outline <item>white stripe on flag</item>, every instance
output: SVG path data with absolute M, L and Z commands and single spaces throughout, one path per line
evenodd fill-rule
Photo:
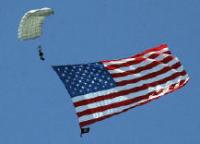
M 132 88 L 142 86 L 143 84 L 147 84 L 152 82 L 160 80 L 166 77 L 170 76 L 175 73 L 177 72 L 181 72 L 183 69 L 182 65 L 181 67 L 180 67 L 176 70 L 173 69 L 163 74 L 162 74 L 150 79 L 140 81 L 136 83 L 134 83 L 128 84 L 124 86 L 120 86 L 113 88 L 112 88 L 108 90 L 104 90 L 100 91 L 87 94 L 79 96 L 73 97 L 72 100 L 74 102 L 78 102 L 84 100 L 88 100 L 93 98 L 98 97 L 102 95 L 106 95 L 111 93 L 118 92 L 123 90 L 127 90 Z
M 161 61 L 165 58 L 170 56 L 172 55 L 166 54 L 162 54 L 157 57 L 153 59 L 148 58 L 144 61 L 143 61 L 140 63 L 128 66 L 121 67 L 113 70 L 109 70 L 109 72 L 113 74 L 116 73 L 121 73 L 125 71 L 132 70 L 134 70 L 140 67 L 142 67 L 147 66 L 147 65 L 152 63 L 154 61 L 158 61 L 156 62 Z M 107 65 L 103 63 L 104 66 L 107 67 Z
M 137 58 L 123 58 L 125 59 L 117 60 L 110 61 L 108 62 L 104 62 L 105 66 L 107 66 L 115 64 L 121 64 L 131 61 L 133 61 Z M 166 49 L 161 49 L 163 50 L 159 51 L 150 52 L 144 55 L 143 57 L 147 58 L 148 57 L 151 55 L 157 53 L 155 54 L 159 54 L 160 52 L 160 54 L 165 52 L 168 51 L 168 48 L 164 48 Z
M 160 85 L 158 85 L 154 87 L 150 87 L 147 89 L 134 93 L 129 93 L 131 94 L 121 96 L 111 99 L 104 100 L 93 103 L 88 104 L 86 105 L 80 106 L 75 108 L 77 113 L 80 112 L 81 112 L 88 109 L 96 108 L 98 107 L 107 105 L 123 101 L 137 97 L 141 96 L 154 91 L 158 91 L 162 88 L 164 88 L 168 86 L 176 83 L 182 81 L 180 80 L 184 80 L 188 78 L 188 76 L 186 75 L 184 76 L 180 76 L 173 80 Z M 112 91 L 111 92 L 112 94 Z
M 175 60 L 171 60 L 173 61 L 169 61 L 171 62 L 167 64 L 163 64 L 163 63 L 156 66 L 151 69 L 149 69 L 142 71 L 138 73 L 125 76 L 116 78 L 113 79 L 117 82 L 124 80 L 128 80 L 137 78 L 142 77 L 150 73 L 152 73 L 160 70 L 166 67 L 169 67 L 177 63 L 179 61 Z M 150 60 L 148 61 L 152 61 L 154 60 Z
M 79 117 L 79 122 L 82 122 L 98 118 L 108 115 L 120 112 L 124 110 L 139 104 L 139 103 L 143 103 L 145 101 L 149 101 L 149 99 L 144 99 L 146 100 L 141 100 L 135 103 L 129 104 L 131 105 L 122 106 L 115 108 L 108 109 L 104 111 L 90 114 L 88 115 L 86 115 Z M 163 95 L 168 92 L 166 89 L 165 91 L 158 95 L 154 95 L 154 96 L 148 98 L 153 99 L 159 97 L 162 95 Z M 185 84 L 188 80 L 188 76 L 185 76 L 180 79 L 185 80 Z M 179 84 L 178 85 L 177 80 L 175 83 L 170 83 L 172 84 L 176 84 L 176 82 L 178 86 Z M 157 89 L 159 90 L 163 88 L 165 89 L 165 86 L 162 86 L 164 87 Z M 179 79 L 178 82 L 180 82 Z M 167 83 L 166 85 L 168 85 Z

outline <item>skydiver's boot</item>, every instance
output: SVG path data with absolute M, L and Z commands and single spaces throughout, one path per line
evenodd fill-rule
M 40 57 L 40 59 L 44 61 L 46 59 L 44 57 Z

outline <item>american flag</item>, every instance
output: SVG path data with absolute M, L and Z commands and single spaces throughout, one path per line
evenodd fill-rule
M 113 60 L 105 60 L 98 62 L 85 64 L 69 65 L 63 65 L 53 66 L 53 68 L 57 73 L 64 84 L 70 95 L 74 104 L 76 112 L 78 116 L 79 123 L 81 128 L 112 116 L 126 111 L 137 106 L 142 105 L 151 101 L 157 99 L 161 96 L 174 91 L 180 88 L 185 85 L 189 81 L 189 77 L 177 57 L 173 56 L 169 50 L 167 45 L 164 44 L 157 47 L 149 49 L 141 53 L 135 55 L 131 57 L 121 59 Z

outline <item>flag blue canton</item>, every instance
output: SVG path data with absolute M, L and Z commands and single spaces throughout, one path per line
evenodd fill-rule
M 84 64 L 74 65 L 67 65 L 57 66 L 53 66 L 53 68 L 57 73 L 64 84 L 69 93 L 71 97 L 82 95 L 93 92 L 95 92 L 103 90 L 112 88 L 116 86 L 115 82 L 108 71 L 106 70 L 101 62 L 97 62 L 95 63 Z

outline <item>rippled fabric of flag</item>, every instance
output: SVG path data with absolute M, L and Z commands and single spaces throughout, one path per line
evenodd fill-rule
M 63 65 L 53 66 L 53 68 L 57 73 L 64 84 L 70 95 L 72 99 L 79 121 L 81 128 L 96 122 L 126 111 L 137 106 L 142 105 L 160 97 L 166 94 L 174 91 L 180 88 L 185 85 L 189 81 L 189 77 L 177 57 L 173 56 L 169 50 L 167 45 L 164 44 L 157 47 L 149 49 L 141 53 L 135 55 L 131 57 L 121 59 L 113 60 L 105 60 L 98 62 L 85 64 L 69 65 Z

